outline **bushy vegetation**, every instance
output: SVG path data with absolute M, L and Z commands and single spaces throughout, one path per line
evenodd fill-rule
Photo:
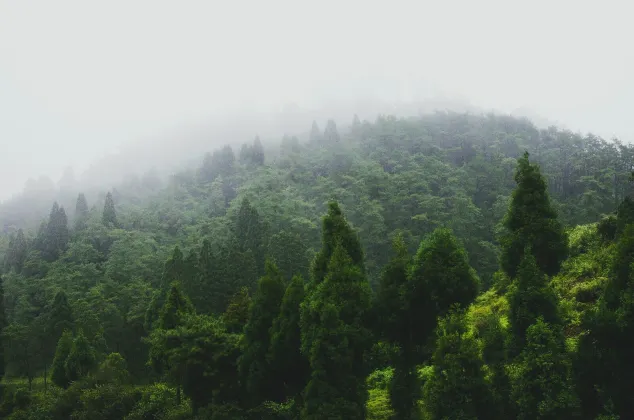
M 331 120 L 322 132 L 315 123 L 306 138 L 285 136 L 275 147 L 257 138 L 236 152 L 227 146 L 201 157 L 201 166 L 173 175 L 165 185 L 149 175 L 91 197 L 77 190 L 71 206 L 68 191 L 51 194 L 46 215 L 29 193 L 0 206 L 2 273 L 0 285 L 1 419 L 499 419 L 634 418 L 632 363 L 634 227 L 631 176 L 634 147 L 555 129 L 539 130 L 527 121 L 508 117 L 440 113 L 415 118 L 380 117 L 373 123 L 357 120 L 343 131 Z

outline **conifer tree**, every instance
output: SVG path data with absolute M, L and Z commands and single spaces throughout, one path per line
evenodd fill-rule
M 227 308 L 223 316 L 223 319 L 229 333 L 238 333 L 243 331 L 244 327 L 248 322 L 250 313 L 250 307 L 252 301 L 247 287 L 241 287 L 229 301 Z
M 504 225 L 507 231 L 501 239 L 501 267 L 507 274 L 511 278 L 515 277 L 526 247 L 529 246 L 533 253 L 539 270 L 550 276 L 554 275 L 559 271 L 562 261 L 566 258 L 568 251 L 568 242 L 563 227 L 557 218 L 557 214 L 551 203 L 546 184 L 538 165 L 529 163 L 529 155 L 526 151 L 522 158 L 518 159 L 518 166 L 515 173 L 516 188 L 513 192 L 510 206 L 504 220 Z
M 270 379 L 276 383 L 272 387 L 274 401 L 283 402 L 290 398 L 295 400 L 296 407 L 301 406 L 301 393 L 307 383 L 309 371 L 309 365 L 306 356 L 301 353 L 300 312 L 300 306 L 304 299 L 304 280 L 299 276 L 294 276 L 285 291 L 278 315 L 273 322 L 270 332 L 270 349 L 268 358 L 271 368 L 275 373 Z
M 321 144 L 322 140 L 322 134 L 316 122 L 317 121 L 313 121 L 311 129 L 309 138 L 309 142 L 312 144 Z
M 414 345 L 425 346 L 432 336 L 438 318 L 446 315 L 452 306 L 456 304 L 463 308 L 469 305 L 477 295 L 479 287 L 479 280 L 474 270 L 469 264 L 466 252 L 450 230 L 446 228 L 438 228 L 422 241 L 413 262 L 408 282 L 406 294 L 406 302 L 409 320 L 418 324 L 411 331 L 411 337 Z
M 102 220 L 103 224 L 108 227 L 117 227 L 118 225 L 115 207 L 113 197 L 111 193 L 112 192 L 108 192 L 105 199 L 104 210 L 103 209 Z
M 268 246 L 268 257 L 273 260 L 285 279 L 290 279 L 295 275 L 300 275 L 304 278 L 308 277 L 310 266 L 308 255 L 308 248 L 306 244 L 299 234 L 287 231 L 282 231 L 271 236 Z
M 86 222 L 89 216 L 89 209 L 87 201 L 85 196 L 82 192 L 78 196 L 76 203 L 75 216 L 74 226 L 76 231 L 83 230 L 86 226 Z
M 392 364 L 394 371 L 389 389 L 391 405 L 394 410 L 396 419 L 412 419 L 417 418 L 417 406 L 420 395 L 420 383 L 418 379 L 416 370 L 417 366 L 414 356 L 415 349 L 410 338 L 411 329 L 416 323 L 409 319 L 406 309 L 407 305 L 405 298 L 410 260 L 402 235 L 398 235 L 393 242 L 394 255 L 383 270 L 381 277 L 374 310 L 376 326 L 379 332 L 379 336 L 396 346 Z
M 74 328 L 74 324 L 71 306 L 68 301 L 66 295 L 63 291 L 59 291 L 55 296 L 47 320 L 46 337 L 43 337 L 43 341 L 45 354 L 44 356 L 45 370 L 51 356 L 53 357 L 60 339 L 64 331 L 72 331 Z
M 540 272 L 532 253 L 528 249 L 523 254 L 522 261 L 517 270 L 517 276 L 508 291 L 507 298 L 510 307 L 509 318 L 511 329 L 511 341 L 509 349 L 511 356 L 517 356 L 524 346 L 526 333 L 529 326 L 535 323 L 540 317 L 550 324 L 559 325 L 560 321 L 558 313 L 556 296 L 549 286 L 546 276 Z
M 62 388 L 68 388 L 70 381 L 66 372 L 66 361 L 70 353 L 73 342 L 72 333 L 68 330 L 64 330 L 57 343 L 55 354 L 52 365 L 51 374 L 51 379 L 54 384 Z
M 182 323 L 182 319 L 185 314 L 193 313 L 193 308 L 189 300 L 181 291 L 179 286 L 176 282 L 172 284 L 161 311 L 158 326 L 158 328 L 165 330 L 174 329 Z
M 463 310 L 456 310 L 450 312 L 438 322 L 436 348 L 432 357 L 433 367 L 433 372 L 426 382 L 424 388 L 424 395 L 425 407 L 428 412 L 430 419 L 489 419 L 493 410 L 490 391 L 484 377 L 483 364 L 479 354 L 478 342 L 468 333 Z
M 63 207 L 60 208 L 56 201 L 51 210 L 48 223 L 46 226 L 45 243 L 45 249 L 46 257 L 51 261 L 56 259 L 66 250 L 69 239 L 68 220 Z
M 247 398 L 254 406 L 272 398 L 271 388 L 268 383 L 275 374 L 271 370 L 267 359 L 270 343 L 269 331 L 275 319 L 279 314 L 281 302 L 284 294 L 284 282 L 278 269 L 271 261 L 267 259 L 266 264 L 265 275 L 259 280 L 257 289 L 252 298 L 249 320 L 244 330 L 243 354 L 239 363 L 239 371 L 245 385 Z
M 251 204 L 249 200 L 245 197 L 242 201 L 235 221 L 235 235 L 241 251 L 244 252 L 251 250 L 255 259 L 258 274 L 263 272 L 266 249 L 265 250 L 267 230 L 266 225 L 259 215 L 258 211 Z
M 516 401 L 519 419 L 557 419 L 576 418 L 579 402 L 574 391 L 574 387 L 571 382 L 570 361 L 566 352 L 563 335 L 559 327 L 548 324 L 541 317 L 527 329 L 526 340 L 526 346 L 521 353 L 517 368 L 514 372 L 512 395 L 512 399 Z
M 322 223 L 322 248 L 315 258 L 312 271 L 312 283 L 316 285 L 322 282 L 325 277 L 329 263 L 332 257 L 335 248 L 338 244 L 343 247 L 346 253 L 351 259 L 353 264 L 359 267 L 363 273 L 365 272 L 363 251 L 357 234 L 348 223 L 343 214 L 339 206 L 336 202 L 330 202 L 328 206 L 328 213 L 324 217 Z
M 259 136 L 256 136 L 254 140 L 253 145 L 251 150 L 253 163 L 257 166 L 261 166 L 264 165 L 265 158 L 263 145 L 260 140 Z
M 337 129 L 336 124 L 333 120 L 328 120 L 325 131 L 324 130 L 323 141 L 326 144 L 336 144 L 340 142 L 340 136 Z
M 22 229 L 18 229 L 16 235 L 10 235 L 8 247 L 5 257 L 4 265 L 6 270 L 13 270 L 17 273 L 21 272 L 27 257 L 28 251 L 28 245 Z
M 304 392 L 304 404 L 301 418 L 311 420 L 331 418 L 365 419 L 367 392 L 365 379 L 367 374 L 364 363 L 364 357 L 371 345 L 371 334 L 366 324 L 371 304 L 371 291 L 363 271 L 347 253 L 344 246 L 336 244 L 324 278 L 302 304 L 301 317 L 302 351 L 308 358 L 311 371 L 310 378 Z
M 243 143 L 239 153 L 239 162 L 244 165 L 248 165 L 250 163 L 252 155 L 252 147 L 245 143 Z
M 65 370 L 68 381 L 72 382 L 88 375 L 96 366 L 96 357 L 94 349 L 82 331 L 80 330 L 74 339 L 67 358 L 65 362 Z
M 5 358 L 4 351 L 5 347 L 3 330 L 7 326 L 7 322 L 5 309 L 4 302 L 4 286 L 2 277 L 0 274 L 0 383 L 4 377 L 5 371 Z

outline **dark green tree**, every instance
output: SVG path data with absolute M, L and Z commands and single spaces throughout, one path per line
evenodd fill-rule
M 246 197 L 241 203 L 235 222 L 235 236 L 239 247 L 242 252 L 251 251 L 255 259 L 258 274 L 263 272 L 266 255 L 267 231 L 266 225 L 255 208 Z
M 241 287 L 229 301 L 227 308 L 223 316 L 223 320 L 227 328 L 230 333 L 241 333 L 243 330 L 249 319 L 250 312 L 250 308 L 252 300 L 247 287 Z
M 95 351 L 90 342 L 86 337 L 81 329 L 79 331 L 73 341 L 69 352 L 65 362 L 65 370 L 68 381 L 72 382 L 84 377 L 91 373 L 97 364 Z
M 269 381 L 277 374 L 271 370 L 267 359 L 270 343 L 270 337 L 269 332 L 275 319 L 278 315 L 285 289 L 283 278 L 274 263 L 267 259 L 266 263 L 265 274 L 259 281 L 257 289 L 253 296 L 250 308 L 250 316 L 244 330 L 243 353 L 239 363 L 239 371 L 244 384 L 248 401 L 252 406 L 256 406 L 273 397 Z
M 117 227 L 118 225 L 116 212 L 113 197 L 111 192 L 108 192 L 106 196 L 105 201 L 104 207 L 102 215 L 102 221 L 105 226 L 110 227 Z
M 328 206 L 328 213 L 324 217 L 322 223 L 322 248 L 315 258 L 312 270 L 312 284 L 316 285 L 322 282 L 326 275 L 329 263 L 332 257 L 335 248 L 338 244 L 343 247 L 346 253 L 351 259 L 353 264 L 359 267 L 363 273 L 365 272 L 364 261 L 364 253 L 357 234 L 348 223 L 344 215 L 339 206 L 336 202 L 330 202 Z
M 407 309 L 406 295 L 408 280 L 408 271 L 411 262 L 403 236 L 399 234 L 393 241 L 393 257 L 384 268 L 381 277 L 374 307 L 376 327 L 380 337 L 395 346 L 392 364 L 394 370 L 391 382 L 389 386 L 391 404 L 395 414 L 395 418 L 404 419 L 415 419 L 419 417 L 418 406 L 421 385 L 418 378 L 414 344 L 411 339 L 411 330 L 416 323 L 409 319 Z
M 365 378 L 367 374 L 364 358 L 372 343 L 370 330 L 367 326 L 371 302 L 371 290 L 363 271 L 347 253 L 345 246 L 339 245 L 334 247 L 326 275 L 302 304 L 301 317 L 302 351 L 308 358 L 311 370 L 310 379 L 304 392 L 304 404 L 301 417 L 307 419 L 343 418 L 348 419 L 365 419 L 367 394 Z
M 282 231 L 271 236 L 268 246 L 268 257 L 274 261 L 285 279 L 290 279 L 295 275 L 300 275 L 304 278 L 308 277 L 310 268 L 310 264 L 307 252 L 308 248 L 306 244 L 299 234 L 286 231 Z
M 517 403 L 518 419 L 560 419 L 577 418 L 579 402 L 574 390 L 574 385 L 571 381 L 571 371 L 570 360 L 566 352 L 563 335 L 560 328 L 546 323 L 542 318 L 538 318 L 536 322 L 528 328 L 526 335 L 526 345 L 521 354 L 512 382 L 512 397 Z
M 551 203 L 546 184 L 538 165 L 529 163 L 529 155 L 527 151 L 519 160 L 515 175 L 517 186 L 513 192 L 511 202 L 503 223 L 507 232 L 501 237 L 501 267 L 512 279 L 516 274 L 527 245 L 531 247 L 539 270 L 550 276 L 557 274 L 563 261 L 566 257 L 568 252 L 568 241 L 564 230 Z
M 52 365 L 51 372 L 51 379 L 54 384 L 62 388 L 67 388 L 70 383 L 66 370 L 66 361 L 73 345 L 73 338 L 70 330 L 64 330 L 57 343 L 55 354 Z
M 430 419 L 490 419 L 494 410 L 492 403 L 492 396 L 484 376 L 483 363 L 480 357 L 477 341 L 467 330 L 464 311 L 459 309 L 449 313 L 438 322 L 436 348 L 432 358 L 433 372 L 424 385 L 424 394 L 425 408 Z
M 51 210 L 48 223 L 46 226 L 46 230 L 44 243 L 45 251 L 45 255 L 50 262 L 58 258 L 66 249 L 68 244 L 69 238 L 68 222 L 66 214 L 63 207 L 60 208 L 56 201 Z
M 545 322 L 555 325 L 560 325 L 556 296 L 550 287 L 546 276 L 540 272 L 535 259 L 528 249 L 523 255 L 522 260 L 517 270 L 517 276 L 511 285 L 507 294 L 507 299 L 509 303 L 509 320 L 511 328 L 511 340 L 509 348 L 510 353 L 513 357 L 520 353 L 524 346 L 527 328 L 536 322 L 539 317 L 543 318 Z
M 273 394 L 273 400 L 281 403 L 289 399 L 294 399 L 296 407 L 301 407 L 301 393 L 308 381 L 309 365 L 306 356 L 301 353 L 300 312 L 300 306 L 304 299 L 304 280 L 299 276 L 294 276 L 285 291 L 278 315 L 273 322 L 270 332 L 270 348 L 268 356 L 269 365 L 274 373 L 270 379 L 271 383 L 276 382 L 271 386 Z
M 74 226 L 76 231 L 82 230 L 86 228 L 86 223 L 88 219 L 89 215 L 89 209 L 87 201 L 85 195 L 82 193 L 80 193 L 77 198 L 74 219 Z
M 416 322 L 416 327 L 411 329 L 410 336 L 415 346 L 425 346 L 433 335 L 438 318 L 446 315 L 452 306 L 456 304 L 463 308 L 467 306 L 476 298 L 479 287 L 479 280 L 473 268 L 469 265 L 467 253 L 449 229 L 445 228 L 438 228 L 422 241 L 413 262 L 407 285 L 406 298 L 407 315 L 411 322 Z M 423 356 L 426 352 L 419 354 Z

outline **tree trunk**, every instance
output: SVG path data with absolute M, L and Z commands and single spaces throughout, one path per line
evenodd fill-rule
M 44 371 L 44 387 L 45 395 L 47 392 L 47 376 L 48 372 L 47 369 L 47 365 L 45 362 Z

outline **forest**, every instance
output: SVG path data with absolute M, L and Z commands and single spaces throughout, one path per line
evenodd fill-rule
M 0 418 L 13 420 L 340 419 L 400 420 L 481 419 L 634 419 L 634 363 L 630 363 L 634 349 L 634 146 L 552 127 L 538 128 L 528 120 L 495 114 L 479 115 L 446 111 L 412 117 L 380 116 L 373 123 L 355 117 L 345 126 L 330 120 L 320 128 L 316 122 L 305 133 L 274 139 L 251 138 L 240 147 L 224 146 L 198 157 L 198 164 L 163 179 L 151 171 L 100 191 L 32 190 L 0 204 Z

